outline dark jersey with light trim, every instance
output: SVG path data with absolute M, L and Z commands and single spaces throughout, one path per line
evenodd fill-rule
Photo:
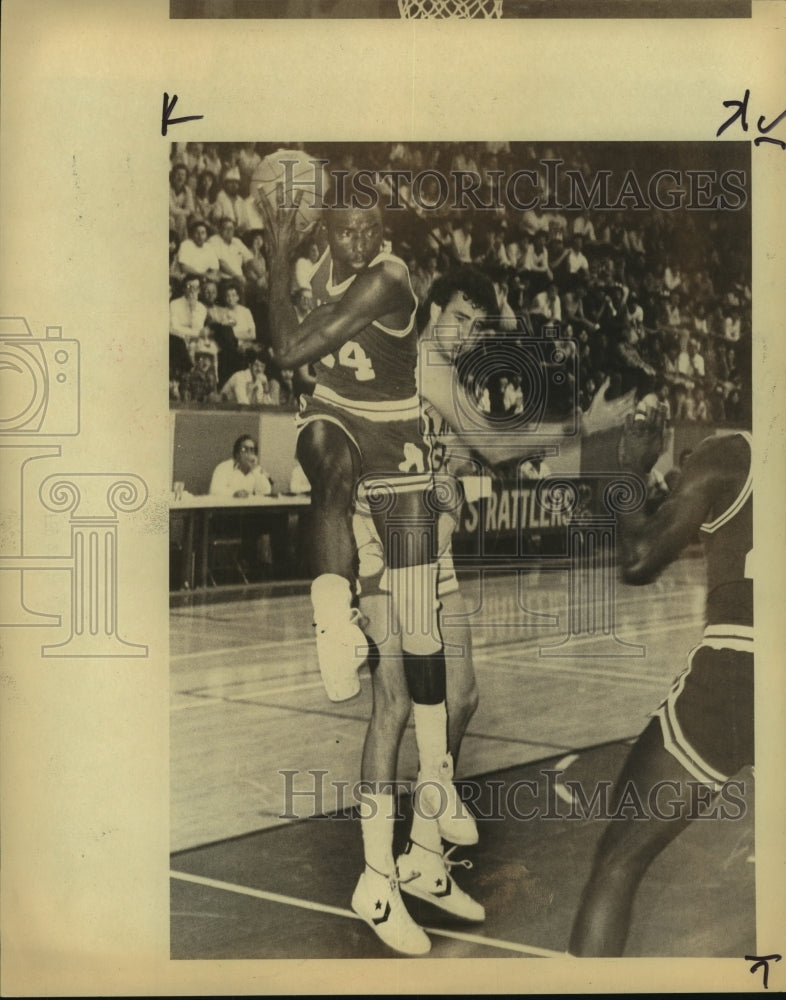
M 417 332 L 415 322 L 417 299 L 412 291 L 412 311 L 407 326 L 401 330 L 388 329 L 375 320 L 339 348 L 319 360 L 315 365 L 318 386 L 324 391 L 319 395 L 339 406 L 343 400 L 375 405 L 384 413 L 386 403 L 408 401 L 416 403 Z M 329 248 L 317 264 L 311 280 L 315 307 L 339 301 L 356 278 L 354 274 L 338 285 L 333 282 L 332 258 Z M 369 265 L 369 269 L 387 262 L 404 269 L 410 289 L 409 273 L 405 263 L 394 255 L 382 252 Z

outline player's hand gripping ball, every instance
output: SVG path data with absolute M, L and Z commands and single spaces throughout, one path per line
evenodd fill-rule
M 252 190 L 256 192 L 256 199 L 259 209 L 266 221 L 269 236 L 274 230 L 285 231 L 290 241 L 299 242 L 313 229 L 320 216 L 328 184 L 328 176 L 323 163 L 307 153 L 300 150 L 280 149 L 265 157 L 255 171 L 252 180 Z
M 618 459 L 621 468 L 634 471 L 642 475 L 647 475 L 665 449 L 665 413 L 660 406 L 648 407 L 640 403 L 634 412 L 627 417 L 618 443 Z

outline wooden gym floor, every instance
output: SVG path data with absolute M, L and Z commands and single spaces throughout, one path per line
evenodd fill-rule
M 171 611 L 171 955 L 183 959 L 335 958 L 388 957 L 392 955 L 348 906 L 362 863 L 362 844 L 350 786 L 359 779 L 360 753 L 370 706 L 370 679 L 364 667 L 360 697 L 337 705 L 326 700 L 317 669 L 307 593 L 277 595 L 258 587 L 235 600 L 180 606 Z M 594 641 L 583 639 L 582 656 L 543 656 L 542 648 L 563 638 L 567 592 L 564 572 L 467 578 L 461 585 L 471 611 L 475 667 L 482 699 L 462 746 L 457 775 L 472 786 L 481 837 L 479 845 L 454 852 L 473 861 L 472 871 L 458 869 L 457 882 L 487 907 L 484 925 L 465 925 L 406 896 L 409 911 L 431 932 L 433 957 L 547 957 L 565 952 L 573 916 L 603 820 L 571 817 L 571 794 L 563 782 L 577 780 L 589 795 L 599 782 L 615 780 L 631 741 L 641 731 L 701 634 L 704 562 L 688 556 L 669 568 L 658 583 L 644 588 L 617 586 L 616 634 L 622 641 L 645 645 L 644 656 L 593 656 Z M 741 819 L 695 823 L 654 862 L 639 891 L 626 956 L 738 956 L 755 951 L 753 777 L 749 770 L 741 774 L 746 809 Z M 399 779 L 413 779 L 417 765 L 413 732 L 409 726 L 399 756 Z M 397 848 L 407 839 L 409 799 L 404 795 L 396 831 Z M 536 782 L 537 796 L 510 798 L 523 780 Z M 324 772 L 321 800 L 314 802 L 314 769 Z M 291 790 L 313 793 L 285 798 L 287 780 Z M 537 807 L 536 819 L 518 818 Z

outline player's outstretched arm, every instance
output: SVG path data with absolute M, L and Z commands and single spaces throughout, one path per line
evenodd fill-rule
M 595 394 L 586 412 L 581 415 L 581 432 L 584 437 L 620 426 L 627 415 L 632 411 L 635 398 L 635 389 L 613 400 L 607 400 L 606 395 L 610 385 L 610 379 L 606 378 Z
M 626 582 L 634 584 L 651 583 L 695 537 L 701 525 L 707 518 L 723 476 L 723 465 L 718 463 L 717 443 L 710 440 L 703 443 L 686 462 L 680 482 L 674 493 L 650 517 L 641 511 L 618 515 L 622 577 Z M 636 428 L 637 422 L 629 419 L 623 432 L 620 450 L 620 465 L 627 471 L 632 471 L 645 478 L 655 461 L 646 446 L 641 450 L 630 438 L 649 433 L 645 427 Z
M 284 367 L 294 367 L 315 360 L 340 347 L 372 323 L 394 314 L 408 315 L 412 310 L 413 302 L 404 269 L 388 262 L 384 261 L 358 274 L 344 295 L 338 302 L 318 307 L 309 314 L 284 347 L 275 350 L 277 363 Z

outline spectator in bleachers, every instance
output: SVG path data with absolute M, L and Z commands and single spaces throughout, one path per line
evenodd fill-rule
M 740 310 L 737 306 L 733 306 L 728 311 L 724 318 L 724 330 L 723 335 L 725 340 L 732 343 L 736 343 L 740 340 L 742 329 L 741 314 Z
M 705 361 L 700 351 L 699 342 L 695 339 L 691 338 L 688 342 L 688 353 L 692 370 L 692 376 L 696 381 L 703 382 L 705 375 Z
M 177 261 L 177 255 L 180 244 L 180 240 L 175 230 L 170 229 L 169 236 L 169 263 L 170 293 L 171 291 L 171 284 L 173 279 L 179 281 L 180 277 L 180 270 Z M 170 295 L 170 301 L 172 296 Z
M 197 176 L 194 194 L 194 204 L 192 219 L 201 221 L 211 227 L 214 220 L 214 212 L 216 199 L 218 192 L 217 177 L 209 170 L 205 169 Z
M 497 305 L 497 316 L 493 317 L 493 325 L 496 330 L 502 332 L 515 332 L 519 327 L 516 315 L 508 300 L 508 290 L 509 272 L 503 265 L 488 265 L 484 270 L 487 276 L 491 279 L 495 293 Z
M 679 265 L 675 263 L 671 255 L 667 255 L 664 269 L 662 279 L 663 286 L 666 293 L 671 293 L 682 286 L 682 277 Z
M 457 225 L 454 221 L 451 231 L 450 253 L 460 263 L 471 263 L 473 259 L 472 254 L 472 246 L 474 222 L 471 216 L 467 212 L 462 212 Z
M 190 226 L 190 238 L 183 241 L 178 249 L 177 262 L 180 272 L 183 277 L 213 278 L 218 280 L 220 268 L 218 257 L 213 247 L 208 244 L 208 231 L 205 223 L 196 219 Z
M 295 262 L 293 283 L 296 289 L 311 289 L 311 277 L 320 258 L 320 250 L 316 239 L 309 239 L 301 246 L 299 254 Z
M 214 178 L 218 179 L 221 175 L 223 170 L 223 164 L 218 151 L 218 143 L 206 143 L 203 147 L 203 170 L 207 170 L 213 174 Z
M 240 194 L 240 169 L 236 166 L 231 166 L 225 171 L 222 187 L 217 196 L 214 211 L 214 217 L 216 224 L 225 219 L 231 219 L 235 225 L 235 232 L 239 235 L 243 235 L 250 227 L 247 206 L 245 200 Z
M 666 325 L 672 327 L 680 327 L 682 324 L 682 320 L 680 296 L 677 291 L 672 291 L 668 299 L 664 305 Z
M 580 212 L 573 220 L 572 231 L 573 234 L 582 236 L 584 242 L 588 244 L 593 244 L 597 242 L 595 233 L 595 229 L 591 220 L 589 211 L 585 209 Z
M 237 165 L 240 176 L 240 181 L 239 190 L 242 197 L 247 198 L 251 191 L 251 181 L 256 171 L 262 162 L 262 158 L 257 151 L 256 143 L 252 142 L 247 142 L 242 144 L 238 151 Z
M 235 235 L 235 222 L 226 216 L 219 222 L 219 231 L 208 240 L 209 244 L 215 251 L 219 261 L 219 266 L 221 277 L 230 279 L 241 291 L 245 290 L 247 265 L 252 261 L 252 254 L 244 242 Z
M 699 384 L 693 389 L 694 413 L 694 418 L 697 423 L 710 423 L 710 413 L 708 404 L 705 395 L 704 390 Z
M 549 259 L 544 234 L 538 231 L 527 245 L 525 250 L 523 268 L 528 280 L 530 290 L 533 295 L 539 294 L 553 279 L 553 275 L 549 265 Z
M 194 352 L 194 368 L 182 379 L 180 393 L 181 399 L 185 402 L 194 402 L 198 403 L 219 401 L 215 349 L 210 349 L 211 345 L 200 341 Z
M 233 331 L 239 347 L 242 350 L 254 344 L 256 340 L 256 329 L 253 317 L 249 309 L 240 304 L 240 293 L 237 284 L 232 281 L 221 284 L 219 292 L 219 299 L 221 306 L 220 318 L 222 325 L 230 327 Z
M 187 142 L 183 156 L 183 162 L 188 170 L 192 191 L 195 184 L 195 180 L 198 176 L 205 168 L 205 159 L 203 149 L 203 144 L 200 142 Z
M 314 309 L 313 294 L 309 287 L 299 287 L 293 293 L 292 298 L 298 323 L 302 323 L 309 314 Z
M 539 317 L 541 326 L 545 323 L 551 324 L 560 322 L 562 318 L 561 304 L 556 283 L 552 281 L 545 290 L 536 295 L 530 313 L 532 318 Z
M 246 367 L 233 373 L 226 381 L 221 390 L 221 396 L 224 400 L 242 405 L 260 406 L 265 405 L 270 405 L 270 388 L 269 381 L 266 375 L 266 363 L 260 351 L 252 347 L 245 350 L 244 357 Z
M 187 236 L 189 219 L 193 213 L 194 205 L 192 192 L 188 184 L 189 174 L 188 170 L 184 164 L 180 163 L 174 165 L 170 171 L 169 204 L 169 228 L 174 231 L 182 242 Z
M 169 400 L 176 401 L 180 399 L 180 385 L 183 378 L 192 368 L 192 360 L 184 337 L 177 333 L 172 332 L 170 322 L 169 347 Z M 174 288 L 176 283 L 170 276 L 169 287 L 170 308 L 174 295 Z
M 205 327 L 207 315 L 207 309 L 199 299 L 201 283 L 198 276 L 190 276 L 183 281 L 182 296 L 171 299 L 169 308 L 170 316 L 170 334 L 177 336 L 188 346 L 200 335 Z

